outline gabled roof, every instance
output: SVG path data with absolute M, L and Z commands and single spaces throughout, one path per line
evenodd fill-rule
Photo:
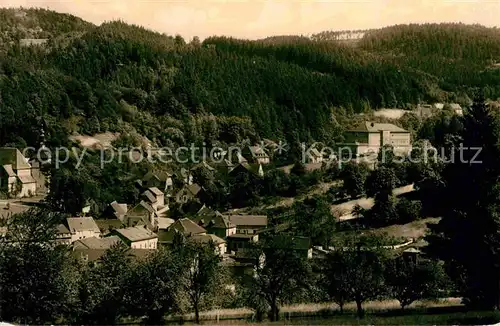
M 366 121 L 360 125 L 356 128 L 349 131 L 364 132 L 379 132 L 383 131 L 398 132 L 409 132 L 393 124 L 387 123 L 378 123 Z
M 262 168 L 261 164 L 253 164 L 245 163 L 241 163 L 237 165 L 229 171 L 230 174 L 234 174 L 235 172 L 233 171 L 242 171 L 243 169 L 252 173 L 256 175 L 261 176 L 260 171 L 261 167 Z
M 109 236 L 111 237 L 100 238 L 94 237 L 82 239 L 78 240 L 73 243 L 73 248 L 76 249 L 108 249 L 119 242 L 120 242 L 120 239 L 116 236 Z
M 100 231 L 97 225 L 92 217 L 74 217 L 70 218 L 67 218 L 68 227 L 71 232 L 71 233 L 86 231 L 92 231 L 97 233 L 101 232 Z
M 267 220 L 267 216 L 263 215 L 231 215 L 230 214 L 229 219 L 231 223 L 237 226 L 267 226 L 268 221 Z
M 183 218 L 178 220 L 170 226 L 169 230 L 176 230 L 180 232 L 185 236 L 203 233 L 206 233 L 206 230 L 191 220 L 187 218 Z
M 456 103 L 451 103 L 450 106 L 451 108 L 457 110 L 462 109 L 460 105 Z
M 17 148 L 3 147 L 0 150 L 0 165 L 5 165 L 10 164 L 14 170 L 30 169 L 31 167 L 27 162 L 27 160 Z
M 142 241 L 157 238 L 157 235 L 143 226 L 137 226 L 133 227 L 130 227 L 122 229 L 117 229 L 112 231 L 119 234 L 123 237 L 131 241 L 131 242 Z
M 145 214 L 148 215 L 155 212 L 154 211 L 154 210 L 150 205 L 143 201 L 142 201 L 137 205 L 135 206 L 125 214 L 128 216 L 144 216 Z
M 236 225 L 232 223 L 227 215 L 224 215 L 217 211 L 216 210 L 213 214 L 207 215 L 198 215 L 193 221 L 197 222 L 199 224 L 203 225 L 204 228 L 211 228 L 209 227 L 218 228 L 222 228 L 226 229 L 235 227 Z

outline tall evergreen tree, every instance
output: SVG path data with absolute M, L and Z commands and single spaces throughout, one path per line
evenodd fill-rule
M 444 202 L 440 203 L 446 208 L 441 222 L 435 226 L 429 239 L 430 243 L 429 252 L 444 260 L 448 271 L 463 292 L 465 302 L 472 306 L 488 308 L 500 307 L 500 254 L 498 250 L 500 242 L 500 204 L 498 199 L 500 195 L 500 172 L 499 121 L 491 113 L 481 98 L 476 101 L 471 111 L 464 117 L 463 146 L 454 149 L 451 161 L 444 171 L 444 181 L 446 185 Z

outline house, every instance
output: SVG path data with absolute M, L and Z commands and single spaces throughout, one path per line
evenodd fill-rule
M 276 244 L 280 244 L 284 247 L 282 248 L 292 250 L 298 253 L 301 257 L 309 259 L 313 258 L 313 249 L 311 245 L 311 241 L 309 237 L 294 236 L 282 234 L 280 235 L 276 235 L 273 242 Z
M 179 234 L 186 238 L 196 235 L 205 234 L 208 232 L 204 228 L 200 226 L 191 220 L 187 218 L 183 218 L 176 221 L 165 231 L 159 230 L 158 234 L 159 240 L 158 238 L 159 243 L 165 245 L 169 245 L 173 244 L 173 242 L 177 234 Z
M 259 241 L 259 235 L 255 233 L 251 234 L 239 233 L 229 235 L 226 239 L 227 239 L 227 247 L 228 251 L 233 252 L 237 252 L 240 250 L 242 250 L 250 248 L 252 244 Z
M 436 103 L 432 106 L 436 109 L 441 110 L 444 108 L 444 104 L 442 103 Z
M 162 192 L 166 193 L 170 192 L 173 188 L 173 183 L 172 174 L 167 172 L 152 172 L 150 171 L 143 177 L 140 184 L 144 188 L 150 188 L 155 187 L 162 191 Z
M 402 253 L 402 257 L 409 262 L 413 263 L 414 264 L 418 264 L 420 259 L 421 251 L 415 248 L 407 248 L 409 249 L 405 249 Z
M 343 154 L 351 154 L 353 158 L 361 156 L 377 154 L 383 145 L 392 145 L 395 152 L 400 155 L 407 155 L 411 150 L 411 143 L 410 132 L 403 129 L 392 124 L 386 123 L 365 122 L 356 128 L 348 131 L 345 134 L 345 142 L 340 144 Z
M 148 225 L 153 231 L 154 227 L 155 211 L 151 205 L 144 201 L 142 201 L 131 209 L 127 211 L 122 222 L 128 226 L 134 226 L 139 223 Z
M 216 211 L 211 214 L 205 214 L 207 215 L 199 214 L 192 220 L 196 223 L 206 229 L 209 234 L 213 234 L 223 239 L 231 235 L 236 233 L 236 226 L 230 221 L 228 216 L 224 215 L 217 211 Z
M 226 241 L 217 236 L 213 234 L 197 234 L 188 238 L 189 241 L 193 241 L 204 244 L 208 244 L 211 242 L 215 245 L 216 251 L 219 255 L 224 255 L 227 251 Z
M 5 147 L 0 149 L 0 191 L 4 191 L 19 198 L 32 196 L 36 194 L 37 188 L 36 180 L 32 177 L 32 168 L 28 161 L 17 148 L 13 148 Z
M 456 114 L 462 116 L 463 114 L 463 110 L 461 106 L 459 106 L 461 105 L 456 103 L 452 103 L 451 102 L 450 107 L 455 113 Z
M 264 177 L 264 173 L 262 165 L 257 163 L 258 164 L 241 163 L 237 165 L 229 172 L 229 176 L 234 177 L 241 173 L 249 174 L 250 176 L 255 177 Z
M 251 234 L 255 234 L 261 231 L 266 229 L 268 224 L 268 220 L 267 216 L 263 215 L 229 215 L 229 221 L 236 226 L 236 233 Z
M 201 187 L 197 184 L 189 184 L 181 188 L 175 196 L 175 202 L 183 204 L 195 199 L 200 191 L 201 191 Z
M 136 226 L 122 229 L 117 229 L 112 231 L 111 234 L 115 235 L 121 239 L 126 245 L 133 249 L 157 249 L 158 237 L 155 233 L 150 230 L 145 226 Z
M 165 215 L 165 213 L 169 210 L 169 206 L 165 202 L 165 196 L 163 192 L 161 191 L 156 187 L 151 187 L 142 194 L 142 195 L 145 200 L 154 210 L 156 215 L 158 216 Z
M 92 237 L 79 240 L 75 241 L 72 246 L 74 251 L 81 249 L 108 249 L 120 242 L 121 242 L 120 238 L 116 236 L 111 236 L 103 238 Z
M 72 235 L 69 229 L 63 224 L 59 224 L 56 228 L 56 241 L 58 244 L 65 245 L 70 245 L 72 242 Z
M 73 217 L 71 218 L 67 218 L 67 222 L 68 228 L 71 234 L 71 241 L 72 243 L 78 240 L 94 237 L 100 237 L 101 233 L 96 223 L 92 217 Z
M 261 164 L 269 164 L 270 162 L 270 158 L 268 154 L 264 150 L 263 146 L 248 146 L 243 149 L 242 154 L 249 162 Z

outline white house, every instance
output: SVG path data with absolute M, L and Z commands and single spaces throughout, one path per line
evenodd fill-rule
M 92 217 L 73 217 L 71 218 L 67 218 L 68 229 L 71 234 L 71 241 L 72 243 L 78 240 L 94 237 L 100 238 L 101 234 L 100 230 L 96 223 Z
M 116 229 L 111 232 L 112 234 L 117 236 L 132 249 L 157 249 L 158 237 L 155 233 L 151 231 L 146 227 L 142 225 L 143 226 L 138 226 L 121 229 Z

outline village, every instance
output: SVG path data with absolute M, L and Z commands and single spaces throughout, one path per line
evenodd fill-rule
M 280 233 L 279 227 L 269 225 L 267 216 L 244 214 L 237 209 L 227 212 L 218 212 L 200 200 L 203 196 L 204 188 L 193 182 L 193 171 L 200 169 L 212 170 L 221 169 L 229 175 L 247 174 L 251 177 L 262 178 L 266 167 L 270 162 L 270 155 L 259 145 L 245 147 L 237 162 L 222 159 L 222 164 L 214 165 L 204 161 L 188 169 L 182 168 L 177 172 L 165 170 L 159 171 L 151 171 L 136 181 L 136 187 L 140 190 L 141 196 L 140 202 L 136 204 L 114 202 L 97 218 L 87 215 L 91 207 L 84 207 L 80 216 L 68 217 L 66 222 L 57 227 L 58 241 L 73 248 L 74 255 L 84 260 L 97 261 L 105 251 L 118 242 L 124 243 L 134 256 L 141 257 L 161 246 L 170 246 L 176 234 L 189 240 L 204 243 L 213 242 L 225 263 L 243 267 L 238 255 L 253 242 L 258 242 L 260 237 Z M 14 214 L 28 210 L 33 205 L 41 201 L 48 190 L 46 178 L 40 171 L 40 162 L 23 157 L 19 150 L 12 148 L 0 148 L 0 188 L 7 192 L 13 198 L 0 200 L 0 216 L 5 219 Z M 353 160 L 361 162 L 376 158 L 380 149 L 386 145 L 391 145 L 396 153 L 407 156 L 412 148 L 409 132 L 390 123 L 375 123 L 370 121 L 361 124 L 358 128 L 345 132 L 345 142 L 338 145 L 350 148 L 354 154 Z M 328 165 L 337 164 L 336 158 L 324 157 L 320 151 L 312 148 L 309 152 L 304 165 L 307 171 L 319 170 Z M 292 240 L 296 245 L 294 249 L 299 251 L 307 258 L 323 254 L 326 249 L 313 246 L 310 238 L 293 236 Z M 356 199 L 337 204 L 335 208 L 343 213 L 338 217 L 339 221 L 353 219 L 352 210 L 358 203 L 370 209 L 370 201 L 365 199 Z M 173 204 L 190 204 L 190 217 L 171 216 L 170 208 Z M 413 184 L 400 188 L 398 195 L 413 191 Z M 293 164 L 276 168 L 289 174 L 293 168 Z M 272 149 L 277 143 L 267 140 L 268 147 Z

